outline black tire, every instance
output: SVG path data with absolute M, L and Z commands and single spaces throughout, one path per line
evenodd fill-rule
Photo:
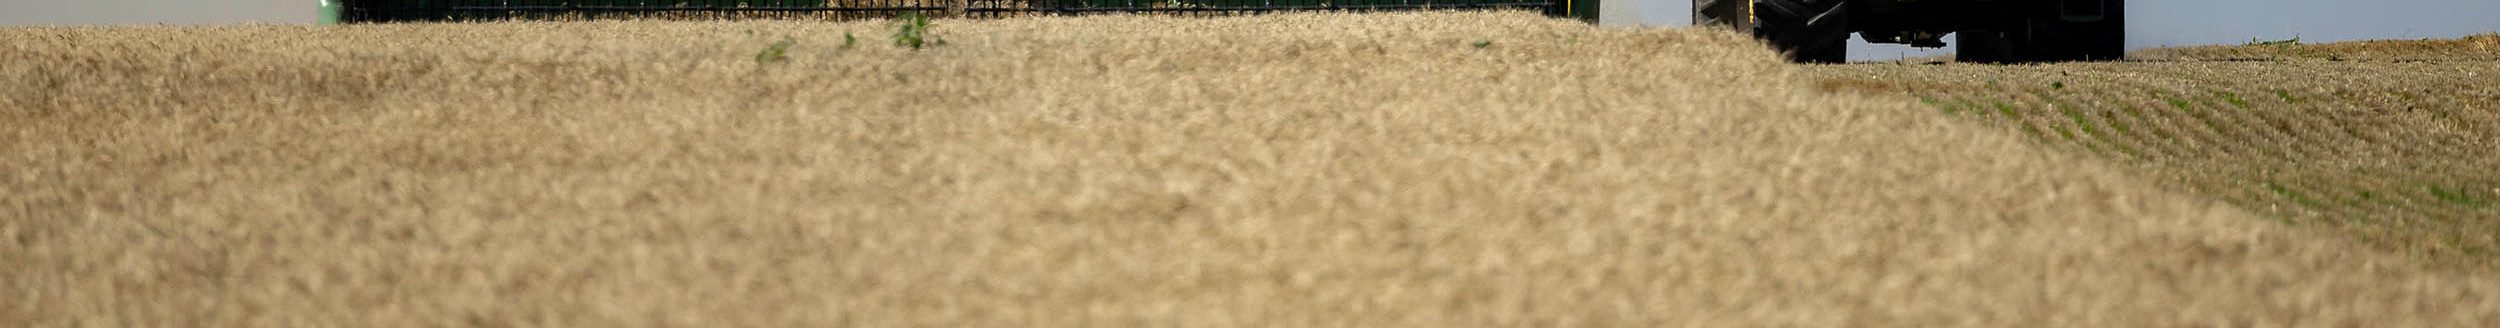
M 1697 25 L 1724 27 L 1748 32 L 1779 50 L 1792 61 L 1803 63 L 1838 63 L 1846 61 L 1847 45 L 1851 34 L 1848 22 L 1850 16 L 1846 0 L 1694 0 L 1694 20 Z
M 2061 26 L 2057 29 L 2061 34 L 2057 36 L 2061 44 L 2065 45 L 2060 60 L 2083 61 L 2124 60 L 2126 53 L 2126 32 L 2124 0 L 2104 0 L 2105 12 L 2101 20 L 2086 22 L 2061 22 Z
M 2017 45 L 2014 39 L 2004 32 L 1981 30 L 1958 31 L 1955 35 L 1956 57 L 1957 62 L 1998 64 L 2017 62 L 2015 55 L 2015 49 Z
M 1977 63 L 2019 63 L 2118 60 L 2126 59 L 2124 0 L 2103 0 L 2104 12 L 2097 17 L 2065 17 L 2059 7 L 2047 7 L 2036 16 L 2012 25 L 2012 31 L 1961 31 L 1957 33 L 1957 61 Z
M 1803 63 L 1846 63 L 1847 43 L 1851 35 L 1848 24 L 1849 13 L 1846 0 L 1755 0 L 1756 23 L 1754 34 L 1786 53 L 1792 61 Z

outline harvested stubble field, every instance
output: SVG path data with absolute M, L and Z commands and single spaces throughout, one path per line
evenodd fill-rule
M 1605 30 L 1524 13 L 1309 15 L 1206 19 L 1101 17 L 937 22 L 944 45 L 916 52 L 887 47 L 883 25 L 780 22 L 605 22 L 296 27 L 0 29 L 0 214 L 0 322 L 111 325 L 725 325 L 969 326 L 1920 325 L 2490 325 L 2500 318 L 2500 278 L 2358 243 L 2329 231 L 2282 224 L 2208 197 L 2171 192 L 2115 166 L 1900 99 L 1821 92 L 1811 76 L 1737 34 L 1694 30 Z M 787 36 L 796 41 L 785 62 L 758 63 L 755 52 Z
M 2296 225 L 2324 227 L 2367 243 L 2446 264 L 2487 267 L 2500 265 L 2500 82 L 2500 34 L 2458 39 L 2200 47 L 2147 50 L 2133 62 L 2018 66 L 1958 65 L 1831 65 L 1812 68 L 1825 89 L 1914 97 L 1946 113 L 1993 125 L 2048 145 L 2107 160 L 2170 188 L 2218 198 Z

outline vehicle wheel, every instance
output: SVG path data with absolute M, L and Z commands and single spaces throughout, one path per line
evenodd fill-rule
M 2106 60 L 2124 60 L 2126 51 L 2126 30 L 2123 0 L 2103 0 L 2102 14 L 2070 17 L 2060 8 L 2048 7 L 2034 17 L 2012 25 L 2012 31 L 1958 31 L 1957 36 L 1957 59 L 1962 62 L 1983 63 L 2015 63 Z
M 2106 11 L 2100 20 L 2085 22 L 2066 22 L 2057 31 L 2062 34 L 2058 36 L 2064 51 L 2061 60 L 2078 60 L 2085 61 L 2108 60 L 2124 60 L 2126 52 L 2126 32 L 2124 0 L 2103 0 Z
M 2027 23 L 2029 36 L 2015 41 L 2016 60 L 2026 62 L 2086 61 L 2099 60 L 2123 60 L 2125 55 L 2125 25 L 2123 0 L 2103 0 L 2102 14 L 2095 17 L 2065 17 L 2062 10 L 2054 8 Z
M 1958 31 L 1955 35 L 1956 57 L 1957 62 L 1998 64 L 2015 62 L 2015 52 L 2016 42 L 2004 32 L 1977 30 Z
M 1806 63 L 1838 63 L 1846 61 L 1847 43 L 1851 34 L 1848 24 L 1849 13 L 1846 0 L 1754 0 L 1755 27 L 1754 34 L 1786 53 L 1792 61 Z
M 1792 61 L 1812 63 L 1837 63 L 1846 61 L 1846 46 L 1851 33 L 1848 24 L 1849 13 L 1846 0 L 1694 0 L 1694 20 L 1697 25 L 1723 27 L 1749 32 L 1778 49 Z

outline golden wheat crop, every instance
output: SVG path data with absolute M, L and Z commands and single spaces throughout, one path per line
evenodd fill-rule
M 1956 65 L 1833 65 L 1814 68 L 1825 88 L 1919 97 L 1942 111 L 1994 125 L 2051 145 L 2110 160 L 2174 189 L 2217 197 L 2297 225 L 2324 227 L 2383 247 L 2449 264 L 2489 267 L 2500 260 L 2500 165 L 2500 83 L 2500 36 L 2485 35 L 2460 39 L 2157 49 L 2138 54 L 2139 62 L 2012 66 Z
M 937 22 L 935 35 L 948 43 L 917 52 L 892 48 L 880 23 L 640 22 L 429 24 L 336 27 L 30 28 L 0 30 L 0 245 L 0 321 L 40 325 L 595 326 L 1452 326 L 1870 325 L 1874 326 L 2485 325 L 2500 317 L 2500 282 L 2478 271 L 2449 270 L 2257 217 L 2208 198 L 2162 191 L 2115 168 L 1897 99 L 1820 93 L 1806 76 L 1739 34 L 1697 30 L 1607 30 L 1526 13 L 1308 14 L 1206 19 L 1099 17 Z M 759 63 L 756 52 L 787 37 L 787 60 Z

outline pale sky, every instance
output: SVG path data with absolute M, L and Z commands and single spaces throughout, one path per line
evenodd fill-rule
M 2500 31 L 2500 0 L 2134 0 L 2129 2 L 2130 44 L 2138 48 L 2164 46 L 2243 43 L 2253 38 L 2282 39 L 2297 37 L 2309 42 L 2375 39 L 2450 38 L 2476 33 Z M 48 25 L 209 24 L 232 24 L 253 22 L 299 24 L 312 22 L 316 0 L 0 0 L 0 26 Z M 1605 0 L 1605 24 L 1619 26 L 1681 26 L 1689 23 L 1690 0 Z M 1949 53 L 1938 51 L 1920 52 L 1906 47 L 1855 44 L 1851 56 L 1860 60 Z
M 0 0 L 0 26 L 49 25 L 101 25 L 168 24 L 194 25 L 209 24 L 231 24 L 253 22 L 276 23 L 310 23 L 314 21 L 317 0 Z

